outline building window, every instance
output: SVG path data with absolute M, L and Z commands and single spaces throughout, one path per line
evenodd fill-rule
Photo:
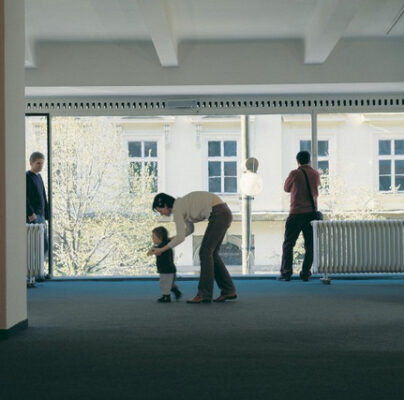
M 329 140 L 318 140 L 318 169 L 320 176 L 321 181 L 320 190 L 322 194 L 328 193 L 329 189 Z M 308 151 L 311 155 L 312 151 L 311 144 L 313 142 L 310 140 L 300 140 L 300 151 Z
M 218 193 L 237 193 L 237 141 L 233 140 L 213 140 L 208 142 L 208 184 L 209 192 Z
M 321 174 L 329 174 L 329 140 L 318 140 L 318 169 Z M 311 140 L 300 140 L 300 151 L 307 151 L 312 153 L 311 144 Z
M 222 244 L 220 248 L 220 255 L 223 261 L 226 265 L 242 265 L 242 254 L 241 249 L 234 244 L 229 242 Z
M 219 253 L 225 265 L 230 266 L 242 266 L 242 252 L 241 247 L 242 239 L 240 235 L 227 235 L 225 239 L 220 248 Z M 193 265 L 200 265 L 199 251 L 204 236 L 194 235 L 192 236 L 193 242 L 193 252 L 194 256 L 193 261 Z M 251 236 L 252 250 L 253 256 L 255 252 L 254 245 L 254 235 Z
M 404 192 L 404 139 L 396 140 L 392 140 L 379 140 L 378 143 L 379 169 L 378 173 L 379 177 L 379 191 L 389 191 L 396 190 L 400 192 Z
M 153 193 L 158 191 L 158 148 L 157 141 L 128 141 L 129 165 L 129 177 L 140 176 L 146 179 L 150 178 L 150 189 Z M 131 190 L 134 190 L 133 185 L 131 185 Z

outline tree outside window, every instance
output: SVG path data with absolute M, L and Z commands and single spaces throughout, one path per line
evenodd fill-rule
M 151 185 L 147 181 L 147 175 L 135 174 L 129 179 L 129 184 L 133 191 L 128 188 L 128 154 L 125 141 L 120 132 L 108 117 L 54 117 L 52 121 L 52 132 L 53 200 L 54 242 L 53 249 L 55 274 L 71 276 L 78 275 L 143 275 L 155 272 L 154 261 L 145 254 L 151 245 L 150 233 L 157 221 L 150 207 L 154 194 L 147 190 Z

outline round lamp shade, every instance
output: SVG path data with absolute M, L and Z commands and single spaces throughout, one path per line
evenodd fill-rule
M 263 187 L 263 183 L 262 178 L 255 173 L 249 171 L 245 171 L 247 172 L 244 172 L 240 180 L 240 186 L 241 192 L 245 195 L 250 196 L 254 196 L 258 194 L 262 191 Z
M 259 164 L 258 160 L 252 156 L 245 161 L 245 164 L 246 170 L 253 172 L 257 172 Z

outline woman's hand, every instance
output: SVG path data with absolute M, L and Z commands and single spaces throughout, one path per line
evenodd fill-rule
M 149 255 L 153 255 L 158 256 L 162 254 L 163 253 L 162 248 L 153 248 L 149 250 L 147 254 Z

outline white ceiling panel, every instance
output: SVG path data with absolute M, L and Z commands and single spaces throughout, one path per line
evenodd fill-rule
M 171 11 L 180 40 L 237 40 L 293 38 L 303 38 L 306 26 L 309 21 L 317 2 L 316 0 L 275 0 L 203 0 L 173 0 L 168 3 Z
M 150 40 L 150 35 L 144 23 L 136 1 L 130 0 L 121 0 L 117 1 L 105 0 L 27 0 L 26 4 L 26 35 L 33 41 L 81 41 L 85 42 L 92 41 L 115 41 L 119 40 L 126 41 L 130 40 L 137 41 Z

